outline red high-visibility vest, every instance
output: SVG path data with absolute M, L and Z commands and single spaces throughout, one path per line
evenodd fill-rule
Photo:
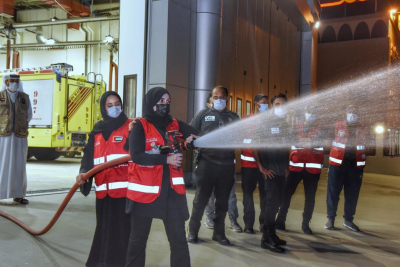
M 335 138 L 332 145 L 330 152 L 329 160 L 329 164 L 335 166 L 341 166 L 344 157 L 345 151 L 349 136 L 349 134 L 346 121 L 341 121 L 336 123 L 335 128 Z M 360 169 L 364 169 L 366 162 L 366 153 L 365 149 L 366 135 L 364 130 L 362 126 L 359 126 L 356 131 L 356 167 Z
M 112 132 L 107 142 L 101 133 L 94 135 L 94 167 L 114 159 L 129 155 L 123 148 L 129 135 L 129 124 L 132 120 L 128 119 L 120 128 Z M 119 198 L 126 197 L 128 182 L 127 183 L 128 167 L 129 163 L 127 162 L 122 164 L 108 168 L 95 175 L 95 187 L 96 197 L 99 199 L 103 199 L 107 194 L 113 198 Z
M 290 155 L 289 170 L 296 172 L 301 172 L 305 167 L 308 172 L 314 174 L 320 174 L 323 166 L 324 158 L 324 154 L 323 147 L 307 148 L 292 146 Z M 298 138 L 309 138 L 314 139 L 322 127 L 319 126 L 313 127 L 306 135 L 303 130 L 304 123 L 298 123 L 296 129 Z
M 129 165 L 128 180 L 128 186 L 127 197 L 134 201 L 142 203 L 151 203 L 160 195 L 162 182 L 163 169 L 163 165 L 144 166 L 134 163 Z M 146 143 L 145 149 L 146 153 L 152 154 L 153 147 L 161 145 L 164 146 L 164 139 L 153 125 L 143 118 L 140 120 L 143 126 L 145 135 Z M 182 168 L 174 169 L 172 165 L 169 165 L 170 175 L 170 181 L 171 187 L 179 194 L 185 194 L 186 190 L 184 181 Z M 179 131 L 179 125 L 176 119 L 167 126 L 167 131 L 175 130 Z
M 258 168 L 258 166 L 253 154 L 252 149 L 248 148 L 246 148 L 241 151 L 241 167 L 248 168 Z M 244 116 L 243 119 L 244 119 L 254 115 L 255 114 L 250 114 L 252 115 Z

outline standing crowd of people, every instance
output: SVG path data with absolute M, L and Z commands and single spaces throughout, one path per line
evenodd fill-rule
M 229 93 L 227 87 L 217 86 L 212 90 L 207 107 L 196 114 L 189 125 L 170 116 L 171 96 L 165 88 L 156 87 L 149 90 L 143 100 L 143 118 L 128 119 L 123 110 L 121 97 L 116 92 L 106 92 L 101 99 L 101 112 L 103 120 L 98 122 L 90 133 L 81 164 L 80 173 L 76 178 L 82 193 L 87 197 L 94 183 L 96 199 L 96 227 L 92 245 L 86 266 L 145 266 L 146 246 L 153 218 L 163 220 L 171 251 L 170 265 L 179 267 L 190 266 L 190 260 L 188 243 L 197 244 L 203 215 L 206 214 L 205 226 L 213 230 L 212 239 L 222 245 L 231 244 L 225 234 L 225 220 L 228 212 L 232 231 L 253 234 L 256 215 L 253 195 L 258 185 L 260 200 L 259 229 L 262 233 L 261 247 L 277 253 L 284 253 L 286 242 L 276 234 L 276 229 L 286 230 L 285 223 L 291 200 L 299 183 L 303 181 L 305 192 L 305 203 L 301 230 L 306 234 L 312 234 L 310 223 L 314 208 L 316 193 L 324 160 L 324 149 L 320 143 L 325 140 L 332 140 L 329 162 L 326 229 L 333 230 L 340 193 L 344 187 L 345 198 L 344 227 L 359 232 L 358 226 L 353 222 L 366 159 L 366 129 L 358 121 L 358 109 L 354 106 L 348 106 L 347 117 L 335 123 L 334 129 L 327 129 L 321 126 L 315 106 L 311 105 L 304 108 L 304 121 L 292 128 L 287 122 L 287 97 L 283 94 L 274 95 L 270 102 L 272 110 L 266 114 L 268 124 L 259 123 L 253 127 L 262 127 L 269 141 L 286 145 L 278 147 L 266 147 L 255 149 L 243 149 L 241 155 L 241 165 L 244 215 L 244 230 L 237 222 L 239 215 L 235 190 L 235 149 L 198 148 L 195 158 L 195 181 L 196 189 L 191 215 L 188 208 L 182 164 L 183 153 L 162 153 L 162 148 L 169 144 L 166 136 L 175 131 L 188 143 L 201 136 L 241 120 L 239 116 L 227 108 Z M 22 83 L 17 75 L 3 76 L 3 86 L 0 92 L 0 143 L 2 150 L 0 154 L 0 199 L 13 197 L 15 202 L 26 204 L 26 171 L 21 162 L 26 162 L 28 123 L 32 116 L 29 98 L 22 90 Z M 84 182 L 83 174 L 98 165 L 126 155 L 131 155 L 131 161 L 105 169 Z M 269 97 L 261 94 L 254 97 L 255 114 L 268 111 Z M 189 220 L 187 232 L 184 225 Z M 18 168 L 11 166 L 18 161 Z

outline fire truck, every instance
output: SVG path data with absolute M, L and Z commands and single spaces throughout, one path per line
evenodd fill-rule
M 101 120 L 100 103 L 101 96 L 105 91 L 105 85 L 100 74 L 91 73 L 87 76 L 72 75 L 68 76 L 69 72 L 73 71 L 73 66 L 63 63 L 42 67 L 4 70 L 0 72 L 0 77 L 6 74 L 15 73 L 19 75 L 23 85 L 24 92 L 29 95 L 31 103 L 33 115 L 32 119 L 29 124 L 28 149 L 28 158 L 33 156 L 39 160 L 54 160 L 63 155 L 69 157 L 73 157 L 77 153 L 82 152 L 88 140 L 88 135 L 97 121 Z M 89 75 L 94 78 L 91 82 L 88 78 Z

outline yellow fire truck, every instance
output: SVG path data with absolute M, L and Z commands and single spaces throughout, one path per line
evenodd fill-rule
M 89 82 L 86 76 L 67 76 L 73 70 L 73 66 L 63 63 L 58 63 L 46 67 L 34 68 L 5 70 L 0 72 L 0 77 L 9 73 L 17 73 L 23 83 L 24 92 L 28 94 L 32 105 L 33 117 L 29 125 L 28 148 L 28 158 L 33 156 L 39 160 L 53 160 L 64 154 L 66 156 L 73 157 L 76 153 L 81 152 L 86 144 L 89 134 L 95 123 L 101 119 L 100 106 L 100 100 L 101 96 L 105 91 L 105 85 L 102 79 L 96 80 L 100 75 L 93 74 L 94 81 Z

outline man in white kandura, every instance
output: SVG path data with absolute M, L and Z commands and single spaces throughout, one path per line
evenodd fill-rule
M 30 202 L 25 198 L 27 185 L 26 164 L 28 144 L 27 145 L 28 129 L 28 124 L 32 117 L 32 110 L 29 96 L 23 92 L 22 84 L 19 75 L 11 74 L 3 76 L 3 83 L 0 92 L 0 182 L 0 199 L 13 198 L 14 202 L 22 204 L 27 204 Z

